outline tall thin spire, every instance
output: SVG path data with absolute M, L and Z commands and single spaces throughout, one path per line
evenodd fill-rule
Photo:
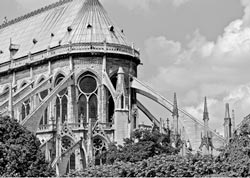
M 225 113 L 224 124 L 224 136 L 227 141 L 228 143 L 230 138 L 231 138 L 232 132 L 232 124 L 231 120 L 229 107 L 229 103 L 226 103 L 226 108 L 224 109 L 226 109 Z
M 236 111 L 232 110 L 232 128 L 233 132 L 234 132 L 236 128 L 234 127 L 236 127 L 235 124 L 235 112 Z
M 173 117 L 176 116 L 178 118 L 179 117 L 178 110 L 177 97 L 176 93 L 174 93 L 174 99 L 173 112 Z
M 209 116 L 207 104 L 207 99 L 205 96 L 204 107 L 203 118 L 204 122 L 205 120 L 209 120 Z
M 178 124 L 178 120 L 179 116 L 178 112 L 177 97 L 176 93 L 174 93 L 174 99 L 173 112 L 172 117 L 173 115 L 173 123 L 174 129 L 173 127 L 174 131 L 174 133 L 177 137 L 178 133 L 178 126 L 179 128 Z
M 230 112 L 229 107 L 229 103 L 226 103 L 226 109 L 225 114 L 225 118 L 230 118 Z

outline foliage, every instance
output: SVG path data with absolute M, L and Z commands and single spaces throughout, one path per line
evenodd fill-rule
M 166 154 L 175 154 L 179 151 L 178 150 L 172 147 L 170 143 L 170 135 L 163 134 L 159 133 L 160 132 L 156 130 L 152 132 L 148 130 L 135 130 L 132 135 L 133 136 L 129 139 L 124 139 L 124 144 L 122 147 L 121 145 L 117 146 L 114 144 L 110 144 L 107 152 L 105 152 L 103 156 L 107 158 L 107 163 L 109 164 L 113 164 L 115 160 L 116 161 L 130 162 L 134 163 L 148 158 L 151 157 L 165 153 Z
M 220 173 L 227 176 L 232 176 L 243 177 L 250 176 L 250 127 L 247 123 L 241 127 L 239 133 L 235 133 L 229 144 L 228 144 L 219 156 L 217 157 L 216 162 L 217 165 Z
M 3 177 L 50 177 L 55 175 L 54 171 L 45 160 L 44 154 L 39 150 L 40 143 L 36 136 L 31 133 L 21 126 L 14 120 L 7 117 L 0 117 L 0 176 Z
M 150 158 L 132 162 L 133 158 L 127 159 L 132 161 L 125 162 L 126 158 L 121 161 L 116 161 L 111 165 L 107 165 L 91 167 L 86 169 L 86 170 L 74 172 L 67 176 L 74 177 L 195 177 L 201 177 L 208 176 L 213 177 L 217 176 L 222 177 L 250 177 L 250 125 L 244 125 L 241 129 L 238 134 L 235 133 L 229 144 L 225 146 L 225 147 L 221 153 L 218 157 L 208 156 L 203 156 L 198 153 L 194 155 L 190 155 L 183 157 L 176 155 L 163 154 L 157 155 L 157 154 Z M 126 153 L 126 149 L 118 148 L 113 145 L 111 154 L 113 154 L 113 160 L 115 160 L 114 157 L 118 150 L 124 150 Z M 146 141 L 144 147 L 149 140 L 155 140 L 156 137 L 147 136 L 145 140 L 144 139 L 140 139 L 138 143 Z M 133 140 L 127 140 L 125 143 L 129 145 L 133 145 Z M 141 148 L 141 153 L 145 152 L 145 148 Z M 134 138 L 142 138 L 140 134 Z M 136 136 L 139 133 L 135 133 Z
M 128 163 L 120 162 L 116 162 L 112 165 L 108 165 L 92 167 L 80 172 L 79 171 L 72 173 L 67 176 L 74 177 L 184 177 L 199 176 L 203 176 L 208 175 L 214 173 L 213 158 L 210 156 L 201 158 L 201 156 L 195 156 L 184 158 L 176 155 L 172 155 L 160 154 L 162 155 L 157 155 L 148 159 L 140 161 L 135 163 L 127 162 Z

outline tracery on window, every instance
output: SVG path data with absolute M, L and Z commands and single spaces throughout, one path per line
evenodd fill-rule
M 74 145 L 74 144 L 73 140 L 69 137 L 68 136 L 64 136 L 63 138 L 62 136 L 62 141 L 61 142 L 62 146 L 61 149 L 62 147 L 62 152 L 65 152 L 66 151 Z
M 67 120 L 68 98 L 68 91 L 66 87 L 65 89 L 64 89 L 57 94 L 56 101 L 56 119 L 57 123 L 60 117 L 61 120 L 61 123 L 63 123 Z M 55 82 L 55 86 L 59 85 L 60 83 L 64 78 L 65 77 L 61 74 L 59 74 L 56 79 Z
M 93 75 L 89 74 L 86 74 L 79 78 L 78 85 L 79 94 L 78 99 L 78 113 L 80 121 L 80 122 L 84 123 L 88 122 L 89 118 L 91 118 L 94 123 L 97 119 L 98 109 L 98 100 L 97 96 L 98 88 L 98 84 L 96 79 Z
M 98 137 L 96 137 L 95 139 L 94 137 L 93 144 L 93 149 L 95 157 L 95 165 L 102 165 L 106 163 L 106 158 L 104 154 L 103 153 L 107 150 L 107 146 L 105 141 L 102 139 Z

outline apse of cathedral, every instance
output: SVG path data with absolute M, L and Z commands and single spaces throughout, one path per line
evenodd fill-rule
M 100 165 L 105 163 L 105 159 L 97 158 L 100 154 L 108 149 L 109 143 L 123 144 L 123 138 L 129 138 L 134 129 L 141 128 L 151 129 L 138 123 L 139 116 L 137 112 L 142 111 L 154 125 L 158 127 L 162 133 L 170 131 L 173 135 L 173 146 L 177 146 L 178 138 L 183 142 L 180 154 L 184 155 L 188 152 L 194 152 L 199 151 L 205 154 L 216 154 L 216 150 L 225 145 L 231 134 L 230 115 L 226 115 L 225 124 L 227 138 L 223 137 L 209 127 L 207 105 L 205 100 L 205 105 L 203 122 L 195 118 L 184 110 L 177 106 L 177 96 L 174 94 L 174 102 L 169 101 L 137 78 L 137 68 L 140 63 L 140 53 L 126 37 L 122 29 L 115 25 L 111 20 L 99 0 L 63 0 L 13 20 L 6 22 L 0 26 L 0 111 L 1 115 L 7 115 L 17 120 L 30 131 L 37 135 L 41 142 L 41 148 L 49 161 L 56 170 L 58 175 L 62 175 L 72 170 L 85 168 L 91 164 Z M 142 95 L 156 102 L 165 108 L 172 116 L 170 125 L 168 118 L 160 119 L 156 118 L 142 102 L 138 100 L 137 95 Z

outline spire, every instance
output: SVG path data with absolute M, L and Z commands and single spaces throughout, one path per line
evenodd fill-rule
M 205 120 L 209 120 L 209 117 L 207 105 L 207 99 L 205 96 L 204 107 L 203 118 L 204 122 Z
M 178 118 L 179 117 L 178 110 L 177 97 L 176 93 L 174 93 L 174 99 L 173 112 L 173 117 L 176 116 Z
M 232 110 L 232 128 L 233 132 L 234 132 L 236 128 L 235 127 L 235 112 L 236 111 Z
M 230 117 L 229 103 L 226 103 L 226 107 L 225 116 L 226 119 L 229 119 Z

